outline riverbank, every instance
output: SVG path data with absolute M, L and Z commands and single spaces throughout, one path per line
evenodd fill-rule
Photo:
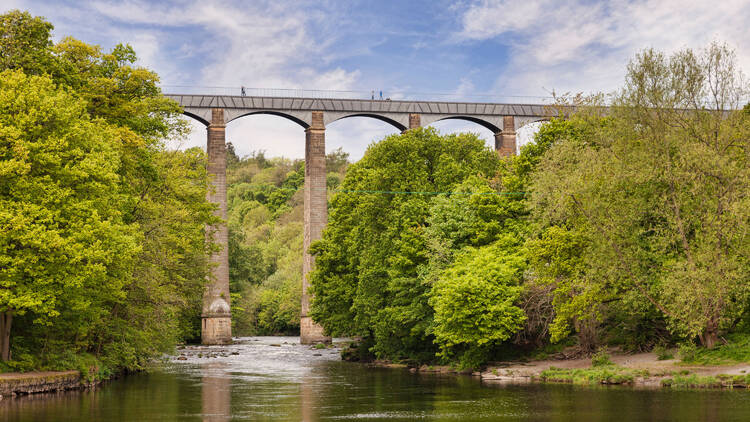
M 449 366 L 432 366 L 424 365 L 408 369 L 413 373 L 470 374 L 488 383 L 505 383 L 512 384 L 535 383 L 556 383 L 626 385 L 649 387 L 720 388 L 750 388 L 750 363 L 741 363 L 726 365 L 688 365 L 676 359 L 660 360 L 656 353 L 646 353 L 630 354 L 616 353 L 611 355 L 611 364 L 596 366 L 592 366 L 591 358 L 563 359 L 554 359 L 531 361 L 497 362 L 478 372 L 459 371 Z M 399 365 L 386 362 L 376 362 L 372 365 L 387 367 L 406 367 L 406 365 Z
M 79 371 L 43 371 L 41 372 L 13 373 L 4 373 L 0 374 L 0 398 L 13 397 L 17 395 L 23 395 L 79 389 L 92 386 L 93 384 L 84 382 Z

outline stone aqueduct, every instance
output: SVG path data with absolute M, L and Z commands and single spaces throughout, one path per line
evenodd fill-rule
M 213 188 L 207 198 L 218 205 L 217 216 L 227 220 L 225 132 L 226 124 L 243 116 L 254 114 L 271 114 L 287 118 L 299 124 L 305 131 L 304 253 L 303 267 L 301 321 L 301 343 L 306 344 L 329 341 L 318 324 L 314 323 L 308 315 L 310 298 L 308 276 L 314 264 L 314 257 L 308 253 L 309 244 L 320 238 L 327 221 L 327 203 L 325 157 L 325 129 L 328 124 L 347 117 L 362 116 L 374 118 L 389 123 L 402 132 L 442 120 L 457 119 L 474 122 L 492 131 L 495 137 L 495 148 L 499 155 L 516 154 L 516 129 L 525 124 L 550 118 L 551 111 L 543 105 L 415 101 L 268 97 L 246 96 L 185 95 L 166 95 L 178 102 L 184 108 L 184 114 L 201 122 L 207 127 L 208 172 L 212 178 Z M 225 344 L 231 342 L 231 316 L 229 298 L 228 231 L 224 223 L 206 230 L 222 248 L 210 258 L 214 266 L 211 279 L 204 296 L 202 318 L 202 344 Z

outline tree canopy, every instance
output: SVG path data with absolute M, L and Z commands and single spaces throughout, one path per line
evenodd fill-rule
M 700 53 L 685 49 L 669 57 L 650 49 L 641 53 L 629 64 L 625 87 L 615 95 L 613 103 L 605 114 L 595 98 L 585 103 L 575 122 L 580 128 L 578 134 L 554 145 L 543 159 L 533 181 L 535 216 L 550 226 L 543 239 L 575 240 L 580 259 L 570 254 L 548 255 L 549 263 L 560 269 L 552 275 L 568 290 L 559 294 L 560 330 L 571 316 L 599 320 L 605 319 L 612 300 L 640 316 L 652 311 L 665 320 L 671 333 L 684 338 L 699 337 L 702 344 L 712 348 L 721 333 L 734 327 L 748 309 L 748 211 L 750 119 L 741 110 L 748 91 L 732 52 L 725 46 L 714 43 Z M 563 258 L 572 264 L 559 266 L 557 258 Z
M 69 37 L 53 44 L 50 23 L 24 12 L 12 11 L 0 17 L 0 97 L 0 173 L 1 231 L 0 311 L 3 316 L 4 357 L 11 369 L 49 368 L 67 369 L 89 363 L 104 372 L 120 368 L 138 369 L 149 358 L 172 347 L 177 341 L 197 335 L 200 301 L 208 268 L 206 256 L 213 246 L 206 243 L 202 227 L 214 221 L 213 206 L 206 201 L 207 182 L 204 155 L 200 150 L 166 151 L 163 140 L 184 135 L 186 125 L 179 119 L 180 107 L 160 94 L 157 74 L 137 66 L 133 48 L 120 44 L 108 52 Z M 11 349 L 7 349 L 11 332 Z

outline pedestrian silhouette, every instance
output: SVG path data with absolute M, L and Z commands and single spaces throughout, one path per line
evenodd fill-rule
M 381 100 L 383 100 L 383 94 L 382 89 L 379 93 L 380 99 Z
M 246 91 L 244 86 L 242 86 L 241 89 L 241 96 L 244 96 L 242 97 L 246 96 Z
M 372 90 L 371 93 L 371 99 L 374 100 L 374 90 Z

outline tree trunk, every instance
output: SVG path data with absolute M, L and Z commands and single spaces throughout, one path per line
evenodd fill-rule
M 701 345 L 708 349 L 713 349 L 717 343 L 719 339 L 718 332 L 718 327 L 714 323 L 709 323 L 704 330 L 700 337 Z
M 4 361 L 9 361 L 11 357 L 10 354 L 10 336 L 13 314 L 11 310 L 4 312 L 0 313 L 0 360 Z

